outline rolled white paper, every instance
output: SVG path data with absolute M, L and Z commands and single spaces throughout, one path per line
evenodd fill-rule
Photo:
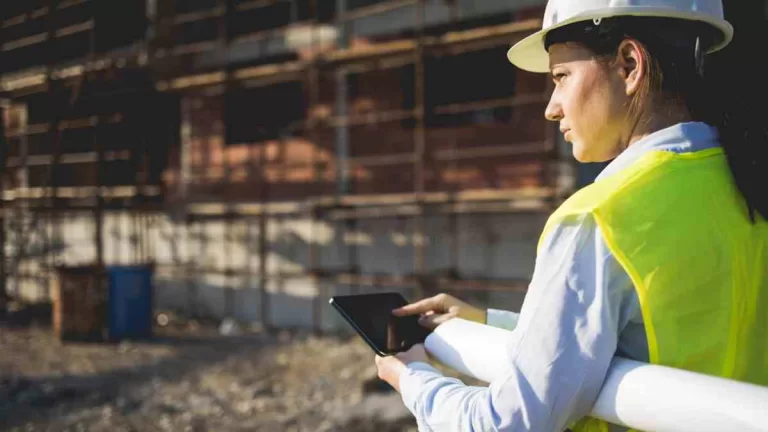
M 749 432 L 768 431 L 768 388 L 666 367 L 642 363 L 616 357 L 613 361 L 599 396 L 590 415 L 613 423 L 640 430 L 663 432 L 713 432 L 732 431 Z M 504 376 L 509 368 L 506 358 L 506 348 L 511 336 L 510 331 L 459 319 L 453 319 L 441 325 L 426 339 L 425 346 L 428 352 L 442 363 L 458 371 L 486 382 L 491 382 Z
M 466 375 L 474 377 L 488 383 L 500 378 L 510 366 L 507 361 L 506 346 L 510 336 L 510 331 L 461 319 L 451 319 L 440 325 L 426 338 L 425 345 L 426 350 L 442 363 Z

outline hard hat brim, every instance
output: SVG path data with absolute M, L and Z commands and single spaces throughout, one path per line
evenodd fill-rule
M 693 12 L 682 12 L 661 8 L 645 8 L 635 6 L 604 9 L 584 12 L 533 34 L 520 41 L 509 49 L 507 55 L 509 61 L 520 69 L 536 73 L 549 73 L 549 55 L 545 47 L 545 37 L 551 31 L 577 22 L 621 16 L 633 16 L 671 18 L 703 22 L 713 26 L 721 32 L 723 36 L 722 40 L 709 49 L 709 54 L 725 47 L 732 41 L 734 30 L 730 23 L 725 20 L 716 19 L 710 16 Z

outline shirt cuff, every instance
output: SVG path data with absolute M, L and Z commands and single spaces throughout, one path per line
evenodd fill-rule
M 416 404 L 419 398 L 423 385 L 432 379 L 444 377 L 439 371 L 427 363 L 421 362 L 414 362 L 408 364 L 405 371 L 401 373 L 399 381 L 401 397 L 406 407 L 415 415 L 416 413 Z
M 519 317 L 519 314 L 514 312 L 504 310 L 488 309 L 487 312 L 486 325 L 508 330 L 514 330 L 517 325 Z

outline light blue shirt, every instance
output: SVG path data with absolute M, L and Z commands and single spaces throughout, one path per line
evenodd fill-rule
M 555 227 L 545 240 L 536 261 L 533 277 L 519 316 L 511 311 L 488 310 L 488 324 L 504 328 L 516 327 L 507 343 L 509 370 L 505 377 L 482 387 L 465 386 L 460 380 L 446 377 L 426 363 L 410 363 L 400 380 L 403 401 L 416 418 L 420 431 L 488 432 L 493 431 L 561 431 L 589 413 L 598 395 L 613 357 L 617 355 L 648 362 L 647 340 L 638 299 L 631 280 L 609 250 L 597 225 L 590 215 L 584 215 L 579 221 L 570 220 Z M 716 129 L 702 123 L 681 123 L 650 135 L 632 145 L 607 166 L 596 181 L 626 168 L 650 151 L 693 152 L 719 146 Z M 616 426 L 611 430 L 626 430 Z

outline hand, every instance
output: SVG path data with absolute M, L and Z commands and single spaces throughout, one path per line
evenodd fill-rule
M 401 374 L 405 371 L 408 364 L 415 362 L 428 362 L 428 357 L 425 349 L 423 345 L 419 344 L 413 346 L 410 350 L 393 356 L 382 357 L 376 356 L 375 361 L 378 371 L 378 377 L 392 386 L 396 391 L 400 392 L 400 385 L 399 383 Z
M 421 314 L 422 316 L 419 321 L 421 325 L 433 329 L 448 320 L 456 317 L 480 323 L 486 323 L 486 311 L 474 307 L 450 295 L 444 294 L 437 295 L 400 308 L 393 311 L 396 316 L 404 316 Z

